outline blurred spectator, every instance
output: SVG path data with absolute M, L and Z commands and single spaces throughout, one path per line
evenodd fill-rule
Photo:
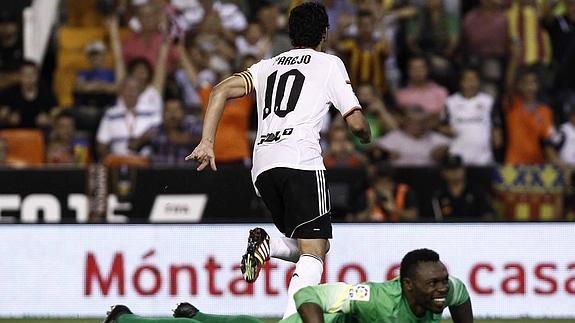
M 205 17 L 194 40 L 194 45 L 198 48 L 201 55 L 206 62 L 207 66 L 220 76 L 229 74 L 232 69 L 231 61 L 236 58 L 236 51 L 233 45 L 234 38 L 230 39 L 231 40 L 226 39 L 220 18 L 217 14 L 213 13 Z
M 68 110 L 64 110 L 55 117 L 54 125 L 47 139 L 46 150 L 46 164 L 70 165 L 85 166 L 89 163 L 89 149 L 88 139 L 80 136 L 76 131 L 74 116 Z
M 355 150 L 354 146 L 349 137 L 347 128 L 341 127 L 332 127 L 329 136 L 329 148 L 323 157 L 324 163 L 326 168 L 351 167 L 358 167 L 366 165 L 367 161 L 366 157 L 359 152 Z
M 409 59 L 408 64 L 408 86 L 397 91 L 395 97 L 397 104 L 404 107 L 416 105 L 421 107 L 428 113 L 438 115 L 443 111 L 448 95 L 447 89 L 435 83 L 429 79 L 429 72 L 427 60 L 422 56 L 414 56 Z
M 23 63 L 23 47 L 21 33 L 21 27 L 18 21 L 13 17 L 11 17 L 9 12 L 2 12 L 0 15 L 0 89 L 2 89 L 17 84 L 19 80 L 19 74 L 18 67 Z
M 385 63 L 386 59 L 389 54 L 390 47 L 385 38 L 377 39 L 374 36 L 376 22 L 372 13 L 368 11 L 360 11 L 357 15 L 357 36 L 350 39 L 341 41 L 338 39 L 346 26 L 340 23 L 346 21 L 341 19 L 334 34 L 337 53 L 343 58 L 350 73 L 351 84 L 368 83 L 372 84 L 378 93 L 386 93 L 387 89 L 387 82 L 385 74 Z
M 161 22 L 165 22 L 165 13 L 164 8 L 158 5 L 153 2 L 149 2 L 136 7 L 136 15 L 141 25 L 141 30 L 129 34 L 122 44 L 124 62 L 129 62 L 135 58 L 140 57 L 144 57 L 153 67 L 157 64 L 161 55 L 161 48 L 166 42 L 168 31 L 166 25 L 161 26 Z M 167 65 L 169 70 L 173 70 L 176 66 L 178 58 L 174 48 L 170 48 L 167 55 Z
M 139 99 L 142 91 L 139 81 L 133 77 L 128 77 L 121 83 L 119 96 L 117 104 L 113 107 L 107 110 L 100 124 L 97 135 L 98 150 L 100 158 L 104 158 L 109 154 L 125 155 L 136 154 L 138 153 L 128 148 L 129 140 L 141 137 L 147 131 L 152 127 L 158 125 L 161 121 L 161 112 L 152 106 L 147 106 L 145 102 Z M 141 153 L 146 154 L 147 150 Z
M 270 1 L 266 1 L 266 4 L 259 8 L 256 15 L 256 20 L 262 27 L 263 32 L 266 38 L 271 40 L 272 46 L 272 51 L 271 55 L 275 56 L 292 48 L 291 42 L 286 34 L 282 32 L 280 24 L 283 22 L 285 25 L 286 17 L 280 13 L 280 7 L 275 3 Z
M 519 52 L 517 59 L 517 67 L 534 65 L 538 68 L 534 69 L 539 78 L 540 82 L 548 78 L 545 68 L 551 61 L 551 46 L 548 33 L 542 26 L 539 17 L 540 13 L 535 0 L 522 0 L 518 1 L 514 1 L 507 12 L 508 22 L 508 36 L 511 41 L 517 48 Z M 543 82 L 543 88 L 547 88 L 546 82 Z
M 26 61 L 20 66 L 20 75 L 19 84 L 6 89 L 0 95 L 0 114 L 0 125 L 3 123 L 13 127 L 26 128 L 46 128 L 50 126 L 50 119 L 49 114 L 51 110 L 57 106 L 57 101 L 51 89 L 43 84 L 40 80 L 38 67 L 34 62 Z M 4 115 L 4 121 L 1 120 Z
M 553 123 L 553 115 L 551 109 L 546 105 L 537 100 L 537 95 L 539 87 L 539 82 L 535 70 L 528 68 L 519 69 L 516 86 L 516 95 L 512 95 L 504 100 L 504 111 L 506 122 L 507 137 L 506 146 L 505 162 L 513 164 L 538 164 L 543 163 L 547 160 L 552 161 L 556 161 L 557 157 L 551 143 L 555 133 Z
M 140 100 L 142 100 L 144 105 L 151 109 L 156 109 L 159 114 L 161 114 L 162 106 L 163 102 L 162 95 L 165 86 L 170 46 L 171 39 L 165 34 L 161 34 L 161 43 L 158 51 L 158 58 L 153 67 L 150 61 L 144 56 L 136 56 L 131 60 L 126 62 L 122 53 L 122 46 L 120 42 L 119 30 L 117 17 L 110 17 L 106 22 L 110 38 L 115 64 L 115 68 L 116 84 L 122 83 L 126 76 L 135 78 L 140 83 L 141 91 Z M 140 54 L 144 55 L 145 50 Z
M 149 145 L 151 148 L 151 154 L 150 158 L 153 165 L 190 165 L 184 159 L 194 148 L 201 138 L 201 124 L 193 124 L 184 120 L 185 115 L 181 101 L 174 99 L 169 99 L 164 103 L 163 121 L 160 125 L 153 127 L 140 137 L 130 142 L 130 148 L 135 151 L 139 150 L 143 147 Z
M 323 0 L 322 3 L 325 6 L 328 17 L 328 21 L 331 25 L 335 25 L 338 20 L 342 16 L 346 16 L 351 17 L 354 13 L 354 9 L 352 5 L 346 0 Z
M 89 70 L 79 70 L 76 77 L 75 86 L 75 106 L 83 105 L 94 106 L 106 106 L 112 104 L 115 97 L 116 87 L 114 71 L 105 66 L 106 45 L 100 40 L 89 43 L 86 47 L 86 54 L 91 66 Z
M 249 165 L 251 154 L 249 138 L 249 125 L 251 113 L 255 103 L 254 95 L 249 95 L 227 101 L 223 113 L 215 140 L 214 153 L 218 155 L 219 164 L 238 164 Z M 201 108 L 203 116 L 206 111 L 210 94 L 213 88 L 212 85 L 206 84 L 199 87 L 198 92 L 202 103 Z M 256 62 L 252 56 L 243 58 L 240 70 L 245 70 Z
M 552 14 L 552 10 L 560 1 L 547 1 L 546 12 L 543 14 L 545 26 L 550 36 L 553 52 L 553 59 L 556 66 L 556 73 L 552 89 L 553 93 L 552 97 L 559 101 L 556 105 L 562 110 L 561 118 L 568 117 L 569 107 L 575 103 L 575 73 L 571 72 L 575 69 L 575 0 L 566 0 L 565 3 L 567 7 L 566 13 L 562 15 L 556 16 Z
M 411 107 L 406 109 L 401 128 L 391 131 L 381 138 L 377 139 L 376 143 L 379 148 L 383 149 L 393 166 L 430 166 L 441 160 L 447 151 L 450 142 L 449 138 L 431 130 L 429 121 L 430 116 L 419 107 Z
M 450 72 L 451 66 L 450 61 L 453 57 L 458 45 L 459 29 L 459 22 L 456 16 L 445 10 L 442 0 L 426 0 L 418 15 L 409 21 L 407 27 L 407 43 L 411 53 L 420 55 L 424 54 L 429 56 L 430 60 L 430 66 L 433 75 L 444 77 Z
M 0 167 L 5 166 L 6 164 L 6 160 L 8 149 L 6 142 L 4 140 L 0 139 Z
M 569 112 L 569 118 L 567 122 L 563 123 L 560 127 L 560 131 L 562 139 L 559 149 L 559 156 L 562 161 L 568 166 L 575 169 L 575 106 L 572 106 Z
M 494 105 L 494 99 L 490 95 L 479 92 L 480 82 L 478 71 L 468 68 L 462 71 L 460 81 L 460 91 L 452 95 L 448 98 L 443 120 L 442 132 L 452 138 L 449 150 L 451 154 L 456 154 L 462 157 L 463 161 L 466 165 L 488 165 L 494 162 L 493 152 L 492 147 L 499 148 L 502 144 L 502 134 L 497 122 L 498 116 L 495 112 Z
M 362 83 L 357 88 L 357 95 L 364 114 L 370 126 L 372 138 L 377 138 L 382 136 L 389 131 L 398 128 L 398 123 L 393 115 L 389 112 L 382 99 L 377 94 L 372 84 L 368 83 Z M 365 148 L 365 145 L 360 144 L 359 140 L 354 137 L 352 141 L 357 148 Z
M 478 66 L 478 70 L 488 93 L 495 95 L 499 93 L 503 84 L 504 76 L 505 61 L 508 50 L 508 28 L 507 17 L 504 12 L 502 6 L 502 0 L 481 0 L 481 5 L 473 9 L 466 14 L 463 23 L 462 29 L 465 59 L 467 64 Z
M 228 1 L 198 0 L 172 0 L 171 2 L 178 11 L 182 12 L 182 20 L 186 25 L 186 27 L 196 28 L 199 25 L 204 21 L 206 17 L 212 14 L 216 14 L 222 22 L 223 27 L 230 32 L 237 33 L 244 31 L 247 26 L 247 20 L 245 16 L 237 5 Z
M 371 187 L 366 190 L 367 209 L 359 214 L 354 220 L 357 221 L 383 222 L 392 221 L 413 221 L 418 219 L 417 197 L 415 193 L 407 184 L 401 183 L 396 183 L 393 177 L 394 173 L 390 165 L 386 163 L 384 163 L 377 166 Z
M 257 23 L 250 23 L 244 34 L 236 37 L 235 41 L 235 45 L 239 56 L 244 56 L 248 55 L 253 56 L 258 60 L 265 58 L 271 58 L 271 43 L 269 39 L 263 37 L 261 26 Z
M 435 192 L 432 201 L 434 215 L 436 220 L 494 220 L 494 211 L 489 200 L 488 193 L 468 182 L 466 178 L 466 171 L 461 157 L 457 155 L 447 155 L 442 162 L 441 169 L 441 175 L 444 181 L 441 188 Z

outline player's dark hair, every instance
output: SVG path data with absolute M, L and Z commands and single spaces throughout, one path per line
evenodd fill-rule
M 324 5 L 314 2 L 306 2 L 292 9 L 290 13 L 288 26 L 289 30 L 289 36 L 294 47 L 300 47 L 313 48 L 317 47 L 325 36 L 326 30 L 329 26 L 328 18 Z
M 137 57 L 130 60 L 127 65 L 127 71 L 128 75 L 131 75 L 138 66 L 141 65 L 145 67 L 147 69 L 148 73 L 148 79 L 145 81 L 148 83 L 152 80 L 154 71 L 152 65 L 146 58 L 142 57 Z
M 424 249 L 418 249 L 408 252 L 403 258 L 400 265 L 400 278 L 402 282 L 406 278 L 412 278 L 414 273 L 417 266 L 420 262 L 436 262 L 440 261 L 439 254 L 432 250 L 423 248 Z

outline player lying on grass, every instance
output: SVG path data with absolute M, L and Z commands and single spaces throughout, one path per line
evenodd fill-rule
M 280 323 L 292 323 L 301 322 L 308 323 L 325 322 L 334 323 L 357 322 L 400 323 L 439 323 L 444 309 L 448 306 L 454 323 L 473 323 L 471 302 L 466 287 L 459 279 L 449 276 L 445 265 L 441 262 L 437 253 L 428 249 L 418 249 L 405 254 L 400 266 L 400 277 L 390 281 L 381 283 L 365 283 L 354 285 L 339 283 L 306 287 L 297 292 L 294 297 L 299 312 L 280 321 Z M 200 312 L 189 303 L 181 303 L 174 311 L 174 318 L 146 318 L 135 315 L 124 305 L 115 305 L 103 323 L 262 323 L 258 319 L 247 316 L 231 316 L 213 315 Z

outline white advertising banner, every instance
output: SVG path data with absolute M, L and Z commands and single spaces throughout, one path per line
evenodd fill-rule
M 273 259 L 253 286 L 243 282 L 238 266 L 245 249 L 248 232 L 252 225 L 2 225 L 0 229 L 0 316 L 72 316 L 79 317 L 102 316 L 110 305 L 122 303 L 141 315 L 168 316 L 177 302 L 188 301 L 207 313 L 240 314 L 277 317 L 282 315 L 286 302 L 286 289 L 294 265 Z M 366 280 L 383 281 L 397 275 L 402 255 L 413 249 L 427 247 L 438 252 L 452 275 L 459 277 L 465 282 L 471 295 L 474 313 L 479 317 L 575 317 L 575 223 L 518 223 L 512 224 L 344 224 L 334 225 L 334 235 L 325 268 L 325 281 L 330 282 L 343 281 L 354 283 Z M 272 225 L 263 225 L 273 237 L 280 235 Z

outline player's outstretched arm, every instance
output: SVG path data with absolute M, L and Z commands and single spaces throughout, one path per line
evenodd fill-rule
M 348 127 L 353 134 L 359 138 L 361 143 L 366 144 L 371 142 L 371 132 L 369 124 L 364 116 L 359 106 L 358 109 L 354 109 L 348 114 L 344 116 L 346 122 Z
M 458 306 L 450 306 L 449 309 L 454 323 L 473 323 L 473 316 L 471 302 L 469 298 L 467 301 L 462 304 Z
M 215 162 L 215 158 L 213 148 L 217 127 L 222 116 L 225 104 L 228 99 L 240 97 L 245 95 L 251 91 L 246 84 L 247 82 L 245 77 L 238 75 L 232 75 L 215 86 L 211 92 L 209 98 L 206 114 L 205 114 L 201 141 L 191 154 L 186 157 L 186 160 L 195 160 L 199 162 L 198 171 L 202 170 L 209 164 L 212 170 L 217 170 Z

